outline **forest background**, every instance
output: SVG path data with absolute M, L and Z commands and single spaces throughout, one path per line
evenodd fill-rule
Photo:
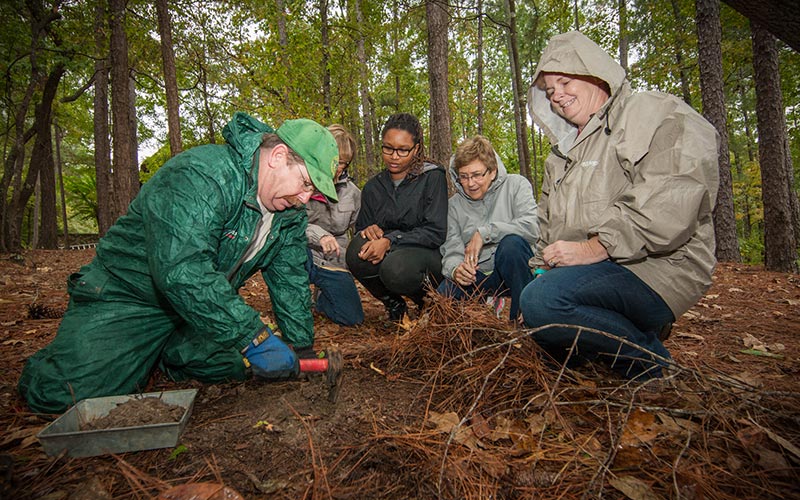
M 140 186 L 172 155 L 198 144 L 222 142 L 221 129 L 235 111 L 245 111 L 276 127 L 288 118 L 307 117 L 325 124 L 342 123 L 356 135 L 360 150 L 350 173 L 360 185 L 382 168 L 379 152 L 381 126 L 392 112 L 410 111 L 423 121 L 430 156 L 444 165 L 460 140 L 480 132 L 492 141 L 510 171 L 525 174 L 538 194 L 549 143 L 528 117 L 525 97 L 540 54 L 551 35 L 579 28 L 621 62 L 635 89 L 672 92 L 706 115 L 723 137 L 720 153 L 721 186 L 716 218 L 719 260 L 765 263 L 768 269 L 796 272 L 800 231 L 797 200 L 800 156 L 800 55 L 759 25 L 716 0 L 534 0 L 465 0 L 460 2 L 380 0 L 252 0 L 202 2 L 193 0 L 24 0 L 0 3 L 0 107 L 3 174 L 0 183 L 0 251 L 71 246 L 81 234 L 102 235 L 136 195 Z

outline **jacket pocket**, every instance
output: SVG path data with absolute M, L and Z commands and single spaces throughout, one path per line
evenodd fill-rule
M 106 290 L 110 277 L 108 273 L 103 270 L 91 268 L 83 268 L 78 272 L 71 274 L 68 278 L 68 292 L 73 300 L 80 301 L 85 301 L 102 300 L 105 295 Z

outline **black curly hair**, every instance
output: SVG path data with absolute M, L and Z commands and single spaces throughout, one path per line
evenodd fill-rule
M 398 129 L 408 132 L 412 137 L 414 144 L 419 146 L 412 162 L 409 172 L 415 175 L 419 175 L 423 169 L 423 164 L 426 160 L 423 133 L 421 125 L 417 117 L 409 113 L 397 113 L 390 116 L 387 120 L 382 129 L 381 138 L 385 137 L 386 133 L 391 129 Z

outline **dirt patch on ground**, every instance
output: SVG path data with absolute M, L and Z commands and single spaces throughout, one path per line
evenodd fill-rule
M 799 389 L 800 277 L 741 265 L 720 265 L 708 294 L 677 322 L 667 345 L 677 364 L 677 375 L 659 387 L 628 385 L 600 367 L 585 367 L 573 372 L 544 362 L 525 332 L 494 318 L 476 304 L 463 308 L 439 301 L 429 305 L 430 313 L 406 329 L 387 324 L 381 305 L 363 293 L 367 322 L 358 328 L 345 328 L 316 317 L 317 348 L 335 346 L 343 353 L 346 376 L 337 404 L 329 402 L 323 376 L 314 374 L 299 381 L 265 383 L 254 380 L 227 384 L 173 383 L 156 372 L 147 391 L 199 388 L 192 415 L 177 448 L 82 459 L 47 457 L 34 437 L 53 417 L 32 414 L 15 390 L 25 359 L 52 340 L 67 300 L 65 278 L 93 258 L 93 250 L 75 251 L 33 251 L 20 256 L 0 255 L 0 358 L 5 368 L 0 375 L 0 497 L 63 499 L 102 488 L 110 498 L 152 498 L 179 484 L 206 482 L 228 485 L 246 498 L 558 498 L 587 497 L 622 498 L 637 491 L 668 498 L 800 498 L 800 398 Z M 261 279 L 252 279 L 239 293 L 268 319 L 272 311 Z
M 88 421 L 81 425 L 81 430 L 113 429 L 179 422 L 187 409 L 167 402 L 155 397 L 145 397 L 143 398 L 133 398 L 123 403 L 118 404 L 105 415 Z

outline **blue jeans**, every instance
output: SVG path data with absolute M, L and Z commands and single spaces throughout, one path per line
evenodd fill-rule
M 533 255 L 530 244 L 518 235 L 506 235 L 499 243 L 494 256 L 494 270 L 488 275 L 480 271 L 476 271 L 476 284 L 463 286 L 449 278 L 445 279 L 439 286 L 437 290 L 439 294 L 461 300 L 478 295 L 487 294 L 497 296 L 511 296 L 509 319 L 514 320 L 518 317 L 520 294 L 533 278 L 528 262 Z
M 523 317 L 527 327 L 535 328 L 550 324 L 566 324 L 593 328 L 625 339 L 664 358 L 670 359 L 670 355 L 657 336 L 663 325 L 674 321 L 673 313 L 660 296 L 634 274 L 623 266 L 607 260 L 596 264 L 554 268 L 539 276 L 525 288 L 520 298 Z M 629 378 L 647 379 L 661 376 L 663 363 L 638 349 L 602 335 L 582 330 L 571 359 L 565 359 L 579 331 L 574 327 L 550 327 L 534 334 L 534 339 L 558 361 L 567 361 L 572 367 L 586 360 L 603 359 L 609 361 L 614 370 Z
M 348 271 L 330 269 L 318 266 L 314 264 L 310 249 L 306 266 L 309 276 L 310 283 L 316 286 L 319 292 L 316 299 L 316 310 L 338 324 L 346 326 L 352 326 L 364 322 L 364 314 L 359 293 L 352 276 Z

